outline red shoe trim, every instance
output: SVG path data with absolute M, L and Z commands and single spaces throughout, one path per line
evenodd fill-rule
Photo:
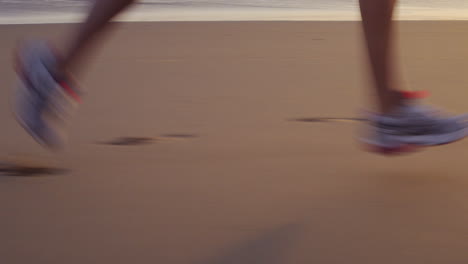
M 421 99 L 425 98 L 429 96 L 429 92 L 427 91 L 421 90 L 423 91 L 400 91 L 400 92 L 405 99 Z
M 81 103 L 81 99 L 79 95 L 65 82 L 61 81 L 63 82 L 60 82 L 60 85 L 66 92 L 68 94 L 76 101 L 80 103 Z

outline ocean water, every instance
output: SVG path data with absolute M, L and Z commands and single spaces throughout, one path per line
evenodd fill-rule
M 173 21 L 234 20 L 359 20 L 358 0 L 143 0 L 122 15 L 117 18 L 118 20 L 131 21 Z M 76 22 L 82 20 L 92 0 L 0 0 L 0 24 L 19 23 L 35 23 Z M 406 20 L 468 20 L 468 0 L 400 0 L 395 19 Z

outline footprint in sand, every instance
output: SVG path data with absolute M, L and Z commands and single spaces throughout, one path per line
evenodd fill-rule
M 38 176 L 43 176 L 63 174 L 67 172 L 67 170 L 54 165 L 53 162 L 48 161 L 48 160 L 31 157 L 11 156 L 13 157 L 4 157 L 0 158 L 0 176 L 21 176 L 25 177 Z
M 98 142 L 98 144 L 110 145 L 119 146 L 131 146 L 146 145 L 153 144 L 159 142 L 168 141 L 183 140 L 198 137 L 194 134 L 165 134 L 160 136 L 154 137 L 119 137 L 108 141 Z

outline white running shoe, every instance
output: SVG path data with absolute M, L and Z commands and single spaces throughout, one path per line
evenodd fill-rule
M 359 139 L 372 149 L 370 150 L 385 154 L 393 154 L 411 151 L 419 147 L 440 145 L 449 143 L 460 140 L 468 135 L 468 115 L 453 116 L 451 117 L 444 116 L 438 111 L 429 107 L 417 105 L 412 99 L 405 99 L 401 105 L 397 107 L 394 111 L 386 115 L 370 114 L 368 118 L 368 127 L 365 135 Z
M 26 45 L 19 49 L 16 55 L 16 68 L 19 78 L 19 83 L 15 89 L 13 106 L 13 110 L 18 121 L 22 126 L 36 141 L 45 146 L 51 148 L 57 148 L 64 144 L 65 140 L 64 126 L 66 120 L 69 116 L 79 100 L 78 91 L 71 88 L 70 81 L 62 77 L 60 78 L 52 73 L 56 72 L 57 57 L 50 47 L 44 42 L 34 42 Z

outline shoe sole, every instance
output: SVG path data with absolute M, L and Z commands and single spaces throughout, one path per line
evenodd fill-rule
M 427 143 L 428 139 L 432 138 L 432 142 L 434 142 L 434 136 L 414 136 L 413 139 L 417 138 L 422 141 L 422 139 L 426 139 L 426 143 L 403 143 L 395 147 L 387 147 L 371 143 L 364 140 L 362 144 L 365 150 L 375 153 L 389 156 L 396 155 L 407 154 L 422 150 L 423 149 L 429 147 L 433 147 L 445 145 L 457 142 L 462 140 L 468 136 L 468 127 L 459 131 L 453 132 L 453 133 L 436 136 L 439 140 L 438 142 L 434 143 Z M 444 137 L 444 140 L 440 139 Z
M 43 138 L 30 127 L 27 123 L 23 117 L 21 113 L 21 108 L 20 108 L 22 104 L 21 100 L 22 100 L 27 96 L 23 94 L 17 94 L 20 93 L 26 93 L 28 88 L 24 87 L 16 87 L 15 89 L 13 98 L 10 97 L 10 110 L 15 119 L 20 126 L 38 143 L 42 146 L 51 149 L 56 149 L 55 144 L 49 143 L 42 139 Z M 18 85 L 24 85 L 20 79 Z M 20 89 L 24 89 L 26 91 L 21 91 Z

